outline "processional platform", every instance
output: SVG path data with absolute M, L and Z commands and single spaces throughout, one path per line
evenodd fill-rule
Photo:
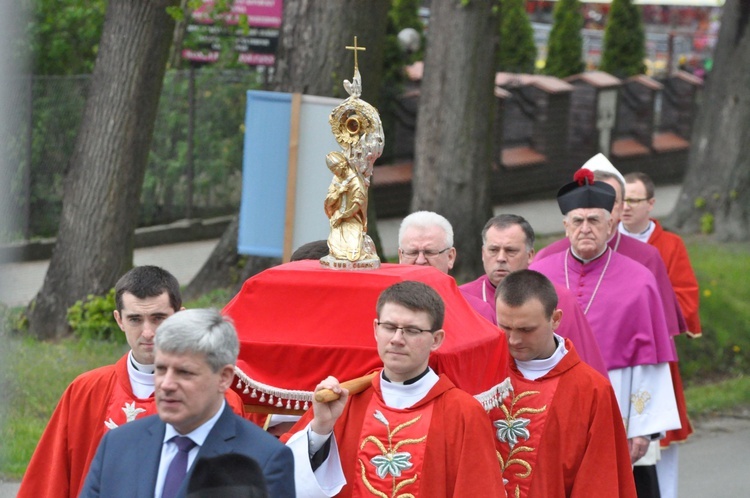
M 476 313 L 461 295 L 453 278 L 427 266 L 384 264 L 378 269 L 367 271 L 330 270 L 322 267 L 318 261 L 298 261 L 271 268 L 247 280 L 240 291 L 222 311 L 234 321 L 241 345 L 235 387 L 250 411 L 265 413 L 301 413 L 309 407 L 314 387 L 330 374 L 342 381 L 362 376 L 382 366 L 377 350 L 373 327 L 378 296 L 386 288 L 401 281 L 416 280 L 433 287 L 445 302 L 445 340 L 439 349 L 431 354 L 429 364 L 438 374 L 444 373 L 460 388 L 475 396 L 483 394 L 507 378 L 507 343 L 498 328 Z

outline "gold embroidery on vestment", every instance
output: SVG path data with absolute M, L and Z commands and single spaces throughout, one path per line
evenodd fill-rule
M 641 390 L 636 393 L 631 394 L 630 400 L 638 414 L 642 414 L 645 409 L 646 405 L 651 398 L 650 392 Z
M 513 465 L 517 465 L 524 469 L 515 473 L 516 477 L 523 479 L 529 478 L 532 473 L 532 467 L 530 463 L 522 458 L 517 457 L 519 453 L 528 452 L 534 452 L 535 448 L 528 446 L 516 446 L 518 436 L 528 440 L 530 437 L 530 433 L 526 427 L 532 422 L 528 419 L 520 418 L 520 415 L 527 414 L 538 414 L 543 412 L 547 409 L 546 404 L 540 408 L 524 407 L 518 409 L 514 411 L 515 406 L 518 401 L 529 396 L 540 394 L 540 391 L 525 391 L 512 398 L 509 407 L 504 404 L 500 407 L 506 417 L 505 421 L 499 420 L 495 422 L 495 426 L 498 427 L 498 439 L 504 442 L 508 443 L 510 451 L 506 462 L 498 452 L 498 457 L 503 473 Z M 516 488 L 517 497 L 520 489 Z M 501 437 L 501 431 L 506 437 Z

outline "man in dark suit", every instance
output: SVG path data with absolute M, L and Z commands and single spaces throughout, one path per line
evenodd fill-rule
M 156 337 L 155 378 L 155 393 L 158 415 L 134 421 L 111 431 L 102 439 L 85 481 L 82 497 L 145 497 L 163 498 L 184 497 L 194 462 L 199 458 L 229 453 L 239 453 L 255 459 L 262 469 L 270 497 L 295 497 L 293 457 L 290 450 L 269 434 L 233 413 L 224 400 L 224 393 L 232 383 L 239 345 L 234 327 L 215 310 L 195 309 L 175 314 L 163 322 Z

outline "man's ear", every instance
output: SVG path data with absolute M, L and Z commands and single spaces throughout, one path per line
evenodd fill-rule
M 433 342 L 430 348 L 431 352 L 437 350 L 442 344 L 444 340 L 445 336 L 445 332 L 442 328 L 432 333 L 433 338 Z
M 551 318 L 552 320 L 552 331 L 556 331 L 559 326 L 560 325 L 563 314 L 562 310 L 558 308 L 559 309 L 555 309 L 553 313 Z
M 220 373 L 220 379 L 219 388 L 221 392 L 224 392 L 231 387 L 234 377 L 234 365 L 228 364 L 221 368 Z
M 448 258 L 449 262 L 448 264 L 449 270 L 451 270 L 455 264 L 456 256 L 457 255 L 455 247 L 451 247 L 448 252 Z
M 113 313 L 113 315 L 120 329 L 124 332 L 123 324 L 122 322 L 122 318 L 118 310 L 114 310 Z

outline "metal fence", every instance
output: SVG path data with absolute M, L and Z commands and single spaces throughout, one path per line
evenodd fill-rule
M 167 223 L 183 218 L 216 216 L 238 212 L 240 198 L 245 98 L 246 90 L 261 88 L 262 76 L 250 70 L 218 70 L 202 68 L 169 72 L 165 77 L 141 199 L 139 227 Z M 4 240 L 55 236 L 61 211 L 64 179 L 82 117 L 91 76 L 28 76 L 22 81 L 10 86 L 14 91 L 1 110 L 6 121 L 16 124 L 1 131 L 11 183 L 4 190 L 11 199 L 3 204 L 14 206 L 15 231 L 0 236 Z

